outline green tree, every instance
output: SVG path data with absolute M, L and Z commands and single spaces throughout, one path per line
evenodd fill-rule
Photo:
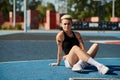
M 68 5 L 68 14 L 72 15 L 74 19 L 75 18 L 81 19 L 84 18 L 89 18 L 93 16 L 97 16 L 98 15 L 97 11 L 98 9 L 97 2 L 95 2 L 91 0 L 92 1 L 88 0 L 69 0 Z M 96 6 L 97 6 L 97 7 L 96 8 Z
M 46 9 L 49 10 L 56 11 L 55 8 L 55 6 L 51 3 L 47 3 Z
M 110 2 L 105 4 L 105 15 L 104 13 L 105 17 L 104 20 L 107 21 L 109 21 L 112 16 L 112 1 Z M 115 17 L 120 17 L 120 11 L 119 13 L 120 9 L 120 4 L 119 6 L 120 0 L 115 0 Z
M 68 14 L 72 15 L 74 19 L 75 18 L 81 19 L 84 18 L 89 18 L 93 16 L 99 16 L 101 22 L 102 21 L 109 21 L 110 19 L 111 16 L 112 18 L 112 0 L 108 2 L 107 0 L 98 1 L 90 0 L 68 0 L 67 4 L 68 2 Z M 119 13 L 120 9 L 120 0 L 115 0 L 115 17 L 120 17 L 120 11 Z
M 106 3 L 105 6 L 105 15 L 104 13 L 105 17 L 104 20 L 107 21 L 111 20 L 110 19 L 111 16 L 112 18 L 112 2 L 108 2 L 110 3 Z
M 37 6 L 36 10 L 39 11 L 39 17 L 41 20 L 42 23 L 46 14 L 46 7 L 40 4 L 40 5 Z
M 47 6 L 45 6 L 41 4 L 39 4 L 36 8 L 37 11 L 39 11 L 39 15 L 41 23 L 43 23 L 44 19 L 46 15 L 46 11 L 49 10 L 55 11 L 55 8 L 53 4 L 51 3 L 47 3 Z
M 3 12 L 4 18 L 4 20 L 10 20 L 8 19 L 9 17 L 9 11 L 12 10 L 12 6 L 9 4 L 9 0 L 1 0 L 0 3 L 0 11 Z
M 120 0 L 116 0 L 115 5 L 115 15 L 116 17 L 120 17 Z
M 40 5 L 41 5 L 41 1 L 32 0 L 27 6 L 28 6 L 28 9 L 35 10 L 39 4 Z

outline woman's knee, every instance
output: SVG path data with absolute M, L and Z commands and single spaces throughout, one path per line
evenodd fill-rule
M 99 44 L 97 43 L 95 43 L 92 45 L 98 48 L 99 46 Z
M 81 48 L 80 47 L 76 45 L 75 44 L 72 48 L 73 50 L 77 50 Z
M 75 45 L 71 48 L 77 48 L 79 46 Z

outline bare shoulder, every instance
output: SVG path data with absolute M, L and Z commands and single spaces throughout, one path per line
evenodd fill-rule
M 61 31 L 57 33 L 56 38 L 57 39 L 63 39 L 64 36 L 63 31 Z
M 80 37 L 80 33 L 79 32 L 75 32 L 73 33 L 77 36 L 75 37 Z
M 76 37 L 77 38 L 79 42 L 83 42 L 82 39 L 81 34 L 78 32 L 74 32 Z
M 63 35 L 63 31 L 61 31 L 57 33 L 56 37 L 59 37 Z

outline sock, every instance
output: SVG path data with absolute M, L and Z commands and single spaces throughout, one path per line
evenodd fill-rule
M 87 66 L 89 65 L 85 62 L 81 60 L 80 60 L 75 64 L 81 66 L 82 69 L 83 67 L 83 69 Z
M 95 66 L 95 68 L 96 66 L 99 71 L 99 68 L 101 65 L 102 64 L 96 61 L 92 58 L 90 57 L 87 62 L 90 64 Z
M 84 61 L 80 60 L 75 64 L 79 65 Z

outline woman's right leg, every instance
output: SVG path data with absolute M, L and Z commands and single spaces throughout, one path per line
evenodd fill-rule
M 87 62 L 87 61 L 89 57 L 89 55 L 81 50 L 78 46 L 74 46 L 70 51 L 66 58 L 66 59 L 69 63 L 71 66 L 72 67 L 74 67 L 72 66 L 76 64 L 80 64 L 84 61 L 85 62 Z M 82 66 L 82 67 L 77 70 L 79 70 L 85 68 L 83 66 L 85 65 Z
M 83 61 L 87 62 L 87 61 L 89 57 L 89 56 L 86 52 L 86 55 L 78 46 L 74 46 L 70 51 L 66 58 L 70 64 L 71 66 L 71 67 L 75 64 L 81 59 Z

